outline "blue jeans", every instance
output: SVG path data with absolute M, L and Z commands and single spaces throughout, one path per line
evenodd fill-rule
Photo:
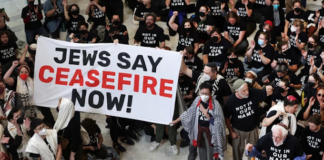
M 71 42 L 71 38 L 69 37 L 71 33 L 68 33 L 67 31 L 66 40 L 67 42 Z
M 212 62 L 218 67 L 220 67 L 222 63 L 220 62 Z
M 41 26 L 41 27 L 35 30 L 27 30 L 27 29 L 25 30 L 26 38 L 28 45 L 29 45 L 36 42 L 35 37 L 36 35 L 40 35 L 49 36 L 48 32 L 47 31 L 44 27 L 45 26 Z
M 261 71 L 262 71 L 264 67 L 256 68 L 253 67 L 249 68 L 248 67 L 248 63 L 247 65 L 244 61 L 243 66 L 244 64 L 244 69 L 247 73 L 247 71 L 252 71 L 256 73 L 257 74 Z

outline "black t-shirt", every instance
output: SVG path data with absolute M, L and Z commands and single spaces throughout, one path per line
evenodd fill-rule
M 236 77 L 234 78 L 243 78 L 244 76 L 244 67 L 242 61 L 238 60 L 234 63 L 230 63 L 229 60 L 224 60 L 221 65 L 219 69 L 219 71 L 226 79 L 230 78 L 229 79 Z M 222 71 L 224 68 L 224 66 L 227 61 L 228 63 L 228 67 L 225 72 L 223 75 Z M 239 68 L 240 76 L 237 76 L 235 72 L 234 71 L 235 68 Z
M 291 32 L 289 29 L 287 35 L 289 36 L 290 48 L 294 50 L 296 54 L 301 54 L 301 52 L 297 47 L 296 40 L 295 42 L 296 36 L 296 32 L 291 33 Z M 301 43 L 305 43 L 306 44 L 308 40 L 308 37 L 306 33 L 304 32 L 300 32 L 302 33 L 299 33 L 298 37 L 298 41 L 301 45 Z
M 195 16 L 192 20 L 198 24 L 197 30 L 199 39 L 202 39 L 206 41 L 208 39 L 208 35 L 206 30 L 207 28 L 207 26 L 215 26 L 216 23 L 215 22 L 213 18 L 207 15 L 205 19 L 206 20 L 201 20 L 199 16 Z
M 322 49 L 324 49 L 324 28 L 321 28 L 319 31 L 318 35 L 319 39 L 319 42 Z
M 25 29 L 30 30 L 35 30 L 41 27 L 42 25 L 42 24 L 40 20 L 35 12 L 36 6 L 34 6 L 34 8 L 29 7 L 31 6 L 27 6 L 22 9 L 21 18 L 26 18 L 30 16 L 29 14 L 29 10 L 32 15 L 30 18 L 30 22 L 25 24 Z M 39 8 L 38 13 L 42 13 L 40 7 Z
M 225 104 L 224 109 L 224 114 L 226 118 L 231 118 L 231 122 L 232 126 L 233 127 L 241 131 L 248 132 L 254 129 L 258 126 L 259 121 L 259 117 L 257 113 L 257 108 L 258 110 L 259 103 L 267 98 L 267 95 L 266 90 L 249 89 L 249 97 L 247 98 L 242 99 L 238 99 L 235 94 L 232 94 L 228 99 Z
M 292 95 L 297 98 L 299 98 L 299 97 L 298 93 L 294 90 L 288 90 L 288 92 L 286 96 L 282 96 L 282 94 L 277 90 L 276 92 L 275 90 L 271 97 L 271 100 L 276 103 L 283 102 L 284 102 L 284 100 L 287 96 Z
M 270 35 L 271 33 L 270 44 L 274 44 L 274 46 L 277 42 L 276 38 L 276 34 L 272 29 L 271 31 Z M 258 38 L 261 32 L 263 32 L 263 31 L 262 27 L 261 29 L 259 29 L 256 33 L 254 37 L 254 41 L 257 42 L 258 40 Z
M 236 22 L 234 25 L 230 25 L 232 24 L 226 22 L 225 24 L 224 22 L 224 31 L 227 31 L 229 35 L 230 36 L 232 37 L 234 41 L 238 40 L 240 33 L 240 31 L 246 31 L 246 25 L 244 21 L 238 21 L 240 22 Z M 243 37 L 246 38 L 246 36 Z
M 195 56 L 193 60 L 194 61 L 191 61 L 185 60 L 185 64 L 188 65 L 186 66 L 192 70 L 196 70 L 201 71 L 203 70 L 203 61 L 197 56 Z
M 141 46 L 149 47 L 156 48 L 154 47 L 159 47 L 160 45 L 159 43 L 165 41 L 164 32 L 162 28 L 155 24 L 154 28 L 150 30 L 145 26 L 141 24 L 136 32 L 134 39 L 139 42 L 141 42 Z
M 204 45 L 203 55 L 208 55 L 208 62 L 220 62 L 220 63 L 227 59 L 227 51 L 228 49 L 233 47 L 233 46 L 226 38 L 222 37 L 220 42 L 219 43 L 209 42 Z
M 178 45 L 176 50 L 179 51 L 184 50 L 184 48 L 190 46 L 194 47 L 194 43 L 198 43 L 199 41 L 198 34 L 196 33 L 190 33 L 189 35 L 185 34 L 187 35 L 179 34 L 179 36 Z
M 160 11 L 157 6 L 153 5 L 150 6 L 150 8 L 146 8 L 143 4 L 144 3 L 140 3 L 140 6 L 139 4 L 136 10 L 135 15 L 135 16 L 139 17 L 143 17 L 146 15 L 144 14 L 151 13 L 155 13 L 157 17 L 160 17 Z M 140 25 L 145 25 L 145 21 L 140 21 Z
M 254 146 L 254 148 L 258 150 L 260 153 L 264 150 L 265 150 L 267 157 L 266 159 L 272 159 L 274 160 L 279 159 L 277 160 L 281 159 L 283 160 L 283 157 L 286 157 L 285 160 L 293 160 L 294 158 L 302 156 L 304 153 L 303 149 L 297 138 L 289 134 L 287 136 L 282 145 L 281 145 L 277 147 L 274 144 L 272 136 L 272 132 L 270 132 L 259 139 L 259 141 Z
M 185 0 L 171 0 L 171 2 L 169 6 L 171 11 L 186 12 L 186 5 Z
M 92 32 L 88 32 L 88 36 L 86 37 L 81 37 L 81 34 L 76 34 L 75 37 L 76 37 L 81 40 L 81 39 L 85 41 L 85 43 L 92 43 L 93 38 L 97 38 L 95 43 L 96 43 L 101 40 L 100 39 L 100 38 L 96 33 Z
M 258 52 L 260 51 L 258 50 L 262 50 L 262 54 L 271 61 L 273 60 L 274 54 L 274 48 L 269 44 L 267 44 L 263 49 L 260 45 L 256 44 L 252 54 L 251 61 L 250 63 L 249 61 L 249 66 L 256 68 L 259 68 L 264 67 L 264 70 L 269 71 L 271 71 L 271 62 L 267 65 L 264 65 L 264 64 L 261 59 Z
M 101 25 L 107 26 L 106 25 L 106 21 L 105 17 L 106 17 L 104 12 L 102 12 L 99 8 L 95 6 L 93 10 L 91 12 L 91 8 L 89 13 L 91 21 L 93 21 L 93 22 L 96 26 Z M 98 3 L 99 6 L 104 7 L 105 7 L 105 3 L 101 1 L 101 2 Z
M 320 13 L 320 15 L 318 19 L 318 22 L 322 20 L 324 17 L 324 9 L 323 8 L 318 10 Z
M 79 24 L 81 22 L 85 22 L 85 18 L 81 15 L 77 15 L 79 16 L 76 18 L 74 18 L 71 14 L 70 19 L 71 20 L 67 21 L 67 25 L 68 33 L 75 33 L 73 34 L 79 33 L 78 23 Z
M 195 85 L 193 83 L 192 79 L 189 77 L 185 75 L 181 76 L 179 78 L 179 84 L 180 90 L 183 96 L 184 95 L 190 95 L 190 91 L 194 89 L 195 89 Z M 185 99 L 185 102 L 193 101 L 192 100 L 196 97 L 191 98 L 193 99 Z
M 241 19 L 245 21 L 249 21 L 252 20 L 252 15 L 249 17 L 248 18 L 247 11 L 245 5 L 246 4 L 243 4 L 241 0 L 238 0 L 235 5 L 235 9 L 237 9 L 238 14 Z M 250 2 L 249 1 L 247 5 L 248 9 L 253 10 L 253 4 Z
M 305 11 L 300 11 L 302 12 L 298 15 L 295 15 L 294 12 L 294 10 L 292 10 L 286 14 L 286 20 L 289 21 L 290 25 L 289 23 L 289 28 L 291 27 L 292 23 L 295 19 L 299 19 L 304 22 L 305 21 L 307 21 L 307 15 Z
M 295 53 L 290 51 L 290 48 L 287 52 L 287 54 L 280 53 L 277 51 L 275 52 L 273 60 L 276 60 L 277 62 L 286 60 L 290 66 L 292 65 L 296 65 L 298 61 L 297 58 L 296 54 Z
M 283 120 L 283 116 L 281 115 L 275 119 L 272 123 L 272 125 L 271 123 L 268 127 L 267 126 L 266 133 L 272 132 L 271 131 L 272 126 L 279 123 Z M 270 111 L 267 115 L 266 118 L 270 118 L 276 115 L 277 113 L 277 111 L 276 110 L 272 110 L 274 111 Z
M 210 123 L 209 121 L 203 113 L 199 110 L 198 115 L 198 124 L 203 127 L 209 127 L 209 123 Z M 209 104 L 210 103 L 205 103 L 201 101 L 201 103 L 205 109 L 207 109 Z M 213 116 L 209 113 L 208 113 L 211 118 Z
M 258 9 L 262 9 L 268 6 L 266 4 L 265 1 L 266 0 L 256 0 L 253 6 L 253 8 Z
M 224 9 L 227 13 L 229 10 L 229 9 L 226 1 L 224 0 L 216 0 L 218 1 L 213 0 L 209 0 L 207 3 L 207 5 L 210 9 L 211 13 L 211 16 L 215 19 L 219 19 L 219 18 L 223 19 L 221 5 L 221 3 L 225 3 L 225 5 Z
M 310 58 L 313 57 L 314 57 L 314 61 L 315 59 L 316 61 L 317 57 L 320 57 L 317 52 L 314 51 L 316 50 L 312 50 L 308 49 L 307 53 L 306 62 L 304 66 L 304 70 L 308 71 L 307 73 L 309 73 L 310 66 L 311 68 L 310 62 Z
M 277 87 L 279 87 L 279 83 L 281 80 L 282 79 L 288 77 L 291 85 L 292 82 L 292 84 L 297 85 L 301 84 L 301 83 L 297 78 L 297 77 L 293 72 L 289 71 L 287 72 L 287 76 L 286 76 L 279 78 L 277 72 L 273 70 L 268 77 L 269 82 L 275 81 L 276 88 Z M 294 88 L 290 87 L 289 86 L 289 90 L 294 90 Z
M 98 141 L 98 135 L 101 134 L 101 131 L 99 127 L 98 126 L 97 124 L 96 127 L 97 128 L 95 133 L 93 134 L 89 134 L 90 139 L 90 143 L 87 145 L 90 146 L 97 147 Z
M 221 104 L 223 104 L 223 97 L 225 97 L 231 95 L 231 90 L 225 79 L 221 79 L 217 82 L 216 78 L 215 80 L 207 81 L 209 83 L 213 86 L 212 96 L 216 95 L 216 100 Z M 192 77 L 193 81 L 197 83 L 203 74 L 201 71 L 197 71 L 197 70 L 192 72 Z
M 322 126 L 321 129 L 319 131 L 315 132 L 311 131 L 309 127 L 310 126 L 307 126 L 304 131 L 302 138 L 303 145 L 306 155 L 307 155 L 311 154 L 313 159 L 313 157 L 322 158 L 324 150 L 324 142 L 321 141 L 324 141 L 324 129 Z
M 0 45 L 0 55 L 1 53 L 0 61 L 1 65 L 3 65 L 7 63 L 11 63 L 13 61 L 17 59 L 16 56 L 15 52 L 18 48 L 17 44 L 13 42 L 8 42 L 8 46 L 7 44 L 6 46 Z

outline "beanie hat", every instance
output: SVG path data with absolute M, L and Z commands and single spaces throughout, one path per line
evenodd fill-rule
M 233 83 L 233 87 L 235 91 L 236 91 L 241 88 L 244 83 L 247 83 L 242 79 L 238 79 Z

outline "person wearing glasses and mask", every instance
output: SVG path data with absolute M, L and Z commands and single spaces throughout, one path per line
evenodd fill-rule
M 324 86 L 321 82 L 319 75 L 315 73 L 313 73 L 309 75 L 308 80 L 308 81 L 305 86 L 303 90 L 304 92 L 304 99 L 303 99 L 305 106 L 308 106 L 309 99 L 312 97 L 316 97 L 317 88 L 320 87 Z
M 80 10 L 79 6 L 76 4 L 69 5 L 67 8 L 67 3 L 65 3 L 64 9 L 64 13 L 65 19 L 67 22 L 67 32 L 66 41 L 70 42 L 71 40 L 70 36 L 73 32 L 73 34 L 77 34 L 79 33 L 78 24 L 81 22 L 85 22 L 85 18 L 81 15 L 79 14 Z
M 321 113 L 324 108 L 324 87 L 318 87 L 317 89 L 316 96 L 312 97 L 309 98 L 308 106 L 303 107 L 299 114 L 297 118 L 303 120 L 308 120 L 308 118 L 312 115 L 316 113 L 318 114 L 322 114 Z

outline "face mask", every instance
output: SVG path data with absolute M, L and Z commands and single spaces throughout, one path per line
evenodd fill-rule
M 202 77 L 201 78 L 201 79 L 203 82 L 208 81 L 212 78 L 208 75 L 204 73 Z
M 314 45 L 313 44 L 308 42 L 308 48 L 314 48 Z
M 114 23 L 113 24 L 117 26 L 121 23 L 117 20 L 116 20 L 112 22 Z
M 279 6 L 279 4 L 276 4 L 272 6 L 275 8 L 273 9 L 278 10 Z
M 296 30 L 297 30 L 295 26 L 291 26 L 290 30 L 292 31 L 290 32 L 296 32 Z
M 300 8 L 296 8 L 293 10 L 297 13 L 301 12 L 301 9 Z
M 17 119 L 17 123 L 19 124 L 23 124 L 23 117 L 21 117 Z
M 204 95 L 202 95 L 200 96 L 202 101 L 206 103 L 207 103 L 210 97 L 211 96 Z
M 284 93 L 285 91 L 283 88 L 279 87 L 278 86 L 278 90 L 280 93 Z
M 315 83 L 313 82 L 308 82 L 309 87 L 313 88 L 315 85 Z
M 238 58 L 230 58 L 230 61 L 234 63 L 237 62 Z
M 75 10 L 71 11 L 71 14 L 74 15 L 78 15 L 79 13 L 79 11 L 78 10 Z
M 267 32 L 267 30 L 265 29 L 263 29 L 263 32 Z
M 31 6 L 35 5 L 34 4 L 34 1 L 30 1 L 27 3 Z
M 88 32 L 85 30 L 81 30 L 80 33 L 82 35 L 84 35 Z
M 215 43 L 218 41 L 218 37 L 217 36 L 213 36 L 212 38 L 211 36 L 211 41 Z
M 185 32 L 188 33 L 191 31 L 191 28 L 184 28 Z
M 261 46 L 265 45 L 264 44 L 264 40 L 258 39 L 258 44 Z
M 56 106 L 56 111 L 59 112 L 59 108 L 57 107 Z
M 249 78 L 245 78 L 245 82 L 250 83 L 248 84 L 252 84 L 253 80 Z
M 0 95 L 4 93 L 5 88 L 3 87 L 1 87 L 0 90 Z
M 199 12 L 199 16 L 201 17 L 205 17 L 206 14 L 203 12 Z
M 184 59 L 187 60 L 188 58 L 188 56 L 184 56 Z
M 24 81 L 28 78 L 28 74 L 22 73 L 24 74 L 20 74 L 20 78 Z
M 43 136 L 44 135 L 45 137 L 46 133 L 46 129 L 44 127 L 41 131 L 40 130 L 38 134 L 41 136 Z

